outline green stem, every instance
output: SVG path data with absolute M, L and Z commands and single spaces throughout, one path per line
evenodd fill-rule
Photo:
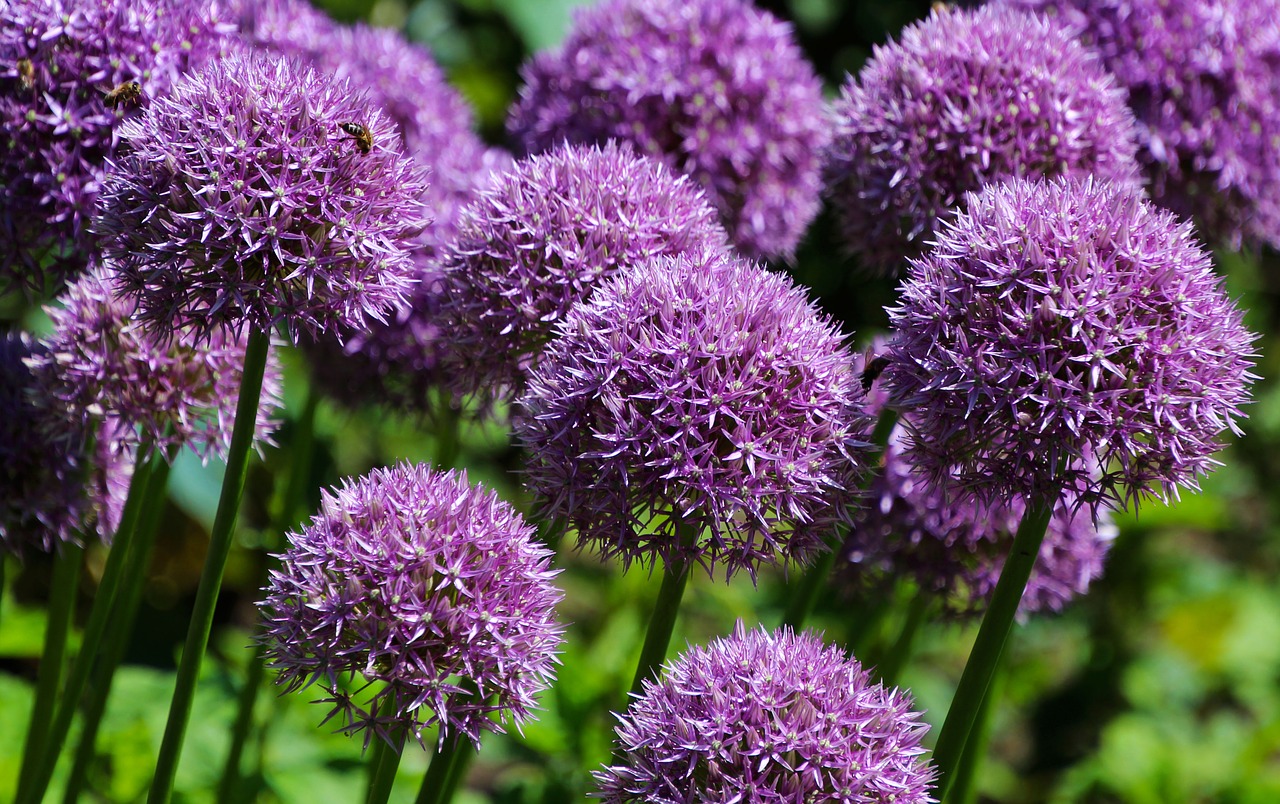
M 303 411 L 297 422 L 297 436 L 290 445 L 291 459 L 288 478 L 283 497 L 280 501 L 272 531 L 275 541 L 269 548 L 277 550 L 285 532 L 294 527 L 304 515 L 305 498 L 314 450 L 314 423 L 318 397 L 312 385 L 308 390 Z M 265 645 L 258 643 L 249 662 L 243 686 L 238 697 L 236 718 L 227 755 L 218 787 L 217 802 L 227 804 L 238 800 L 237 792 L 241 781 L 240 768 L 244 749 L 254 723 L 253 716 L 259 691 L 266 676 L 265 663 Z M 269 558 L 260 580 L 265 582 L 266 567 L 275 562 Z
M 983 698 L 972 732 L 953 775 L 954 779 L 948 801 L 958 804 L 969 804 L 974 799 L 976 792 L 975 786 L 977 773 L 981 766 L 986 747 L 989 742 L 992 723 L 993 700 L 998 699 L 1002 676 L 997 665 L 997 670 Z
M 149 443 L 139 446 L 139 454 L 149 455 L 146 462 L 134 472 L 120 522 L 94 599 L 81 641 L 80 649 L 68 675 L 45 742 L 34 765 L 29 785 L 21 786 L 16 801 L 25 804 L 37 804 L 42 801 L 91 670 L 101 651 L 103 637 L 112 615 L 117 594 L 125 577 L 126 560 L 141 512 L 151 507 L 149 479 L 157 466 L 163 459 Z
M 944 799 L 953 781 L 955 767 L 968 741 L 983 700 L 1012 628 L 1013 621 L 1042 542 L 1054 506 L 1052 501 L 1041 501 L 1028 505 L 995 589 L 941 730 L 934 754 L 934 761 L 938 771 L 938 783 L 934 795 L 940 800 Z
M 895 685 L 900 674 L 910 659 L 919 628 L 924 621 L 933 599 L 921 589 L 911 599 L 901 631 L 885 660 L 881 665 L 879 674 L 881 683 L 887 686 Z
M 439 408 L 435 415 L 435 430 L 436 444 L 435 467 L 440 470 L 451 468 L 456 462 L 461 451 L 460 432 L 461 412 L 454 405 L 448 394 L 441 392 Z
M 55 558 L 44 644 L 38 672 L 36 693 L 31 714 L 18 785 L 20 792 L 30 783 L 38 760 L 46 749 L 48 735 L 64 667 L 65 652 L 81 570 L 84 550 L 83 546 L 76 544 L 65 544 Z
M 803 626 L 816 604 L 818 597 L 834 567 L 843 543 L 843 534 L 839 533 L 828 545 L 828 549 L 820 555 L 795 587 L 784 613 L 783 624 L 797 631 Z M 859 486 L 859 491 L 865 491 L 881 470 L 879 460 L 885 449 L 891 434 L 899 419 L 899 413 L 884 407 L 879 415 L 872 436 L 871 446 L 865 457 L 865 463 L 874 469 L 864 473 Z
M 145 579 L 150 564 L 161 515 L 170 466 L 167 461 L 161 461 L 153 468 L 146 492 L 148 503 L 144 508 L 133 542 L 126 557 L 125 577 L 135 580 L 125 586 L 113 612 L 105 639 L 103 654 L 94 668 L 83 710 L 79 741 L 63 798 L 64 804 L 73 804 L 78 801 L 87 777 L 88 766 L 93 757 L 97 733 L 107 704 L 115 672 L 127 649 L 145 588 Z
M 664 564 L 664 576 L 649 623 L 638 666 L 630 690 L 633 695 L 641 693 L 645 681 L 655 678 L 666 655 L 681 601 L 689 576 L 690 562 L 686 560 Z M 692 545 L 699 535 L 691 527 L 683 523 L 676 523 L 676 533 L 682 546 Z
M 432 760 L 414 804 L 448 804 L 456 787 L 471 753 L 462 734 L 456 731 L 442 742 Z
M 396 745 L 389 745 L 381 737 L 376 737 L 377 742 L 370 763 L 370 777 L 366 800 L 366 804 L 384 804 L 388 801 L 395 779 L 402 755 L 406 735 L 404 729 L 400 728 L 393 736 Z
M 149 804 L 167 804 L 170 798 L 187 726 L 189 721 L 197 679 L 208 641 L 222 578 L 233 541 L 234 527 L 243 491 L 245 475 L 255 431 L 263 376 L 270 338 L 266 331 L 252 330 L 248 338 L 236 416 L 221 493 L 186 641 L 179 665 L 175 689 L 148 799 Z

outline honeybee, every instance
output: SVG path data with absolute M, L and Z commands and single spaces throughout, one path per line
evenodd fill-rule
M 34 66 L 30 59 L 26 58 L 20 58 L 17 63 L 17 71 L 22 89 L 27 90 L 31 89 L 34 84 Z
M 866 364 L 861 376 L 861 384 L 864 391 L 869 391 L 871 387 L 880 375 L 889 364 L 889 360 L 883 356 L 878 356 L 869 360 Z
M 343 122 L 338 125 L 350 138 L 354 140 L 357 148 L 363 154 L 368 154 L 372 148 L 373 142 L 372 136 L 368 129 L 363 125 L 351 122 Z
M 120 84 L 107 93 L 104 99 L 104 103 L 108 108 L 117 109 L 123 104 L 137 104 L 142 95 L 141 86 L 135 81 L 128 81 Z

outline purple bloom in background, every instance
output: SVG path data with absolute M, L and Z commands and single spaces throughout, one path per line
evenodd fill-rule
M 941 220 L 948 218 L 967 192 L 1010 177 L 1096 176 L 1131 185 L 1138 179 L 1135 124 L 1124 95 L 1097 59 L 1062 28 L 1035 15 L 1006 8 L 986 7 L 975 10 L 944 9 L 904 29 L 898 42 L 877 48 L 856 79 L 850 77 L 833 108 L 837 129 L 827 163 L 828 190 L 845 246 L 868 268 L 894 274 L 921 251 Z
M 282 322 L 292 335 L 363 326 L 402 304 L 414 281 L 413 240 L 425 224 L 424 173 L 405 153 L 391 120 L 356 86 L 280 57 L 235 53 L 183 78 L 168 97 L 155 100 L 143 115 L 120 126 L 130 148 L 104 186 L 96 226 L 104 234 L 103 249 L 120 276 L 120 288 L 138 299 L 137 317 L 153 330 L 168 331 L 189 327 L 198 339 L 222 327 L 265 329 Z
M 595 773 L 600 790 L 593 795 L 610 803 L 683 804 L 687 802 L 889 802 L 921 804 L 935 800 L 928 794 L 935 778 L 920 741 L 927 730 L 908 693 L 874 683 L 860 664 L 810 632 L 746 630 L 740 622 L 731 636 L 690 648 L 666 668 L 661 681 L 647 681 L 618 724 L 616 764 Z
M 818 79 L 794 40 L 790 26 L 744 0 L 610 0 L 579 11 L 562 49 L 538 55 L 521 70 L 526 84 L 509 120 L 509 131 L 530 152 L 545 151 L 564 142 L 603 142 L 610 138 L 633 143 L 643 153 L 664 159 L 675 171 L 689 175 L 708 193 L 736 246 L 752 258 L 790 257 L 820 207 L 822 153 L 831 136 Z
M 520 161 L 464 212 L 459 235 L 446 255 L 447 327 L 451 340 L 446 372 L 455 391 L 463 394 L 479 392 L 494 396 L 516 396 L 523 390 L 526 371 L 554 334 L 554 327 L 574 304 L 589 297 L 595 287 L 621 269 L 655 256 L 728 249 L 727 237 L 702 193 L 685 177 L 675 177 L 660 163 L 611 142 L 603 147 L 568 146 Z
M 11 285 L 50 292 L 85 269 L 96 248 L 88 226 L 110 157 L 116 151 L 120 121 L 167 92 L 181 73 L 220 54 L 229 27 L 217 21 L 215 6 L 208 0 L 0 0 L 0 175 L 0 288 Z M 129 85 L 138 84 L 135 98 Z
M 137 304 L 113 289 L 114 273 L 97 267 L 71 285 L 60 299 L 60 306 L 46 308 L 55 328 L 42 354 L 30 362 L 53 396 L 68 409 L 88 411 L 94 418 L 113 417 L 126 428 L 132 441 L 154 446 L 171 459 L 177 449 L 188 445 L 203 458 L 227 455 L 243 371 L 246 335 L 219 328 L 200 341 L 185 329 L 166 334 L 150 333 L 131 319 Z M 256 440 L 268 444 L 276 423 L 271 417 L 281 405 L 281 380 L 279 366 L 273 355 L 268 358 L 257 415 Z
M 754 578 L 759 564 L 810 558 L 846 515 L 860 469 L 861 395 L 850 354 L 834 324 L 790 280 L 720 250 L 654 258 L 625 269 L 598 287 L 589 302 L 575 306 L 557 327 L 557 334 L 533 369 L 515 428 L 530 453 L 526 479 L 548 521 L 563 517 L 578 533 L 581 545 L 594 544 L 604 557 L 619 556 L 623 562 L 699 562 L 712 576 L 718 564 L 727 578 L 744 568 Z
M 945 486 L 940 487 L 915 470 L 907 443 L 907 430 L 900 425 L 891 436 L 882 460 L 883 470 L 873 478 L 864 504 L 857 509 L 842 552 L 849 563 L 843 576 L 844 586 L 865 595 L 883 594 L 902 579 L 913 580 L 921 591 L 936 597 L 950 616 L 980 615 L 986 608 L 1026 507 L 1021 497 L 1010 502 L 975 500 Z M 1106 510 L 1099 511 L 1097 523 L 1091 513 L 1064 500 L 1057 504 L 1019 608 L 1021 614 L 1060 609 L 1073 598 L 1086 592 L 1091 581 L 1101 575 L 1107 551 L 1117 532 Z M 877 414 L 886 397 L 877 383 L 868 394 L 868 410 Z
M 950 478 L 981 499 L 1053 499 L 1066 490 L 1090 506 L 1102 500 L 1125 505 L 1145 494 L 1164 496 L 1195 483 L 1213 465 L 1224 428 L 1237 433 L 1241 406 L 1248 402 L 1253 335 L 1243 327 L 1241 312 L 1227 296 L 1189 225 L 1142 199 L 1137 191 L 1100 182 L 1014 180 L 968 196 L 967 209 L 940 230 L 933 250 L 912 262 L 899 305 L 888 311 L 896 332 L 884 376 L 892 405 L 909 414 L 912 461 L 935 480 Z
M 1003 0 L 1057 17 L 1086 43 L 1096 48 L 1120 85 L 1128 90 L 1129 102 L 1139 122 L 1140 158 L 1150 179 L 1150 193 L 1157 202 L 1197 222 L 1207 240 L 1239 247 L 1243 241 L 1280 247 L 1280 2 L 1267 0 Z
M 468 483 L 466 475 L 405 464 L 379 470 L 322 496 L 321 511 L 301 533 L 290 534 L 290 544 L 260 606 L 268 626 L 264 639 L 268 657 L 288 692 L 319 682 L 326 690 L 343 732 L 366 730 L 365 741 L 405 727 L 420 742 L 426 729 L 438 723 L 442 734 L 463 733 L 478 745 L 482 732 L 501 731 L 508 718 L 519 724 L 531 719 L 538 693 L 550 686 L 563 633 L 553 611 L 563 594 L 552 584 L 551 553 L 534 540 L 534 529 L 492 491 Z M 378 714 L 384 700 L 391 700 L 392 714 Z M 385 684 L 370 694 L 365 683 Z
M 48 552 L 77 539 L 94 526 L 102 538 L 109 539 L 118 524 L 132 469 L 132 455 L 114 422 L 103 423 L 94 437 L 86 420 L 49 401 L 28 363 L 45 357 L 45 347 L 17 334 L 4 334 L 0 336 L 0 551 L 21 555 L 29 550 Z

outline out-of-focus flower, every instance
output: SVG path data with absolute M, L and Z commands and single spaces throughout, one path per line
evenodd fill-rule
M 912 262 L 899 304 L 888 312 L 897 333 L 888 350 L 889 365 L 884 374 L 891 405 L 909 414 L 911 462 L 936 481 L 951 482 L 980 498 L 1052 500 L 1065 491 L 1077 494 L 1080 504 L 1136 502 L 1143 494 L 1164 496 L 1195 483 L 1213 465 L 1224 428 L 1236 432 L 1251 381 L 1253 335 L 1243 327 L 1241 310 L 1227 297 L 1191 227 L 1142 199 L 1136 191 L 1100 182 L 1015 180 L 969 195 L 966 209 L 940 230 L 933 250 Z
M 439 723 L 441 735 L 463 733 L 478 745 L 482 732 L 499 731 L 508 719 L 519 724 L 532 718 L 536 695 L 550 685 L 563 632 L 553 613 L 563 594 L 552 584 L 551 553 L 536 542 L 533 528 L 491 491 L 468 483 L 466 474 L 436 472 L 424 466 L 403 465 L 379 470 L 322 496 L 321 511 L 302 532 L 294 534 L 261 604 L 267 628 L 263 638 L 271 664 L 280 671 L 279 682 L 291 691 L 318 682 L 332 695 L 331 703 L 344 731 L 387 736 L 401 728 L 421 740 L 425 730 Z M 385 685 L 367 694 L 357 678 Z M 385 700 L 392 711 L 379 714 Z
M 356 86 L 281 57 L 237 52 L 183 78 L 168 96 L 155 100 L 142 116 L 124 122 L 119 131 L 130 147 L 104 185 L 95 226 L 104 236 L 102 249 L 119 273 L 121 290 L 138 299 L 137 317 L 151 329 L 164 332 L 189 327 L 198 338 L 224 327 L 266 329 L 283 322 L 292 335 L 360 327 L 402 304 L 414 281 L 413 242 L 425 223 L 425 174 L 406 154 L 390 119 Z
M 831 137 L 819 80 L 793 39 L 791 27 L 745 0 L 609 0 L 577 12 L 572 29 L 560 50 L 539 54 L 521 71 L 526 84 L 508 122 L 509 131 L 530 152 L 544 151 L 565 141 L 601 143 L 610 138 L 633 143 L 641 152 L 664 159 L 675 171 L 689 175 L 708 193 L 735 245 L 750 257 L 790 257 L 819 209 L 822 153 Z
M 132 455 L 114 422 L 106 421 L 95 434 L 87 421 L 55 404 L 46 404 L 44 390 L 28 362 L 46 357 L 45 347 L 17 334 L 0 334 L 0 550 L 19 555 L 32 551 L 50 552 L 96 528 L 102 538 L 109 540 L 118 524 L 132 468 Z
M 178 75 L 220 54 L 230 27 L 218 20 L 216 5 L 210 0 L 0 0 L 0 175 L 0 289 L 9 284 L 50 292 L 85 269 L 96 248 L 88 226 L 110 157 L 116 152 L 120 120 L 168 92 Z
M 1010 177 L 1096 176 L 1131 185 L 1138 179 L 1135 123 L 1124 96 L 1095 55 L 1071 38 L 1065 29 L 1036 15 L 990 5 L 976 10 L 944 9 L 905 29 L 897 42 L 878 48 L 856 78 L 850 77 L 833 108 L 837 128 L 827 164 L 828 193 L 837 216 L 845 246 L 869 268 L 892 274 L 905 267 L 905 258 L 918 256 L 938 225 L 969 192 Z
M 532 371 L 516 428 L 530 455 L 526 477 L 548 521 L 562 516 L 578 533 L 581 545 L 594 544 L 604 556 L 648 563 L 659 557 L 669 564 L 697 561 L 712 574 L 719 565 L 727 578 L 743 568 L 754 577 L 759 564 L 809 558 L 846 515 L 860 469 L 861 395 L 850 352 L 832 322 L 789 280 L 720 250 L 706 253 L 654 258 L 623 270 L 597 288 L 590 301 L 574 307 L 557 327 L 558 333 Z
M 456 392 L 516 396 L 523 390 L 526 371 L 554 334 L 554 327 L 574 304 L 589 297 L 595 287 L 621 269 L 651 257 L 728 248 L 727 237 L 702 193 L 684 177 L 676 178 L 660 163 L 612 143 L 605 146 L 569 146 L 522 160 L 464 211 L 458 236 L 446 254 L 446 324 L 451 343 L 445 372 Z
M 165 335 L 150 333 L 131 319 L 137 304 L 113 290 L 113 272 L 97 267 L 69 287 L 56 306 L 46 308 L 55 326 L 40 355 L 29 361 L 53 397 L 68 409 L 87 411 L 94 419 L 115 418 L 129 432 L 129 440 L 152 446 L 171 459 L 177 449 L 188 445 L 203 458 L 227 455 L 244 366 L 245 335 L 220 328 L 199 341 L 184 329 Z M 268 444 L 275 425 L 271 415 L 282 405 L 279 363 L 270 356 L 263 378 L 261 400 L 257 410 L 256 441 Z
M 1128 92 L 1129 102 L 1139 122 L 1140 158 L 1150 179 L 1150 194 L 1159 203 L 1197 222 L 1207 240 L 1237 247 L 1246 241 L 1280 247 L 1280 3 L 1270 0 L 1002 0 L 1008 3 L 1057 17 L 1079 37 L 1099 51 L 1108 69 Z
M 745 630 L 740 622 L 731 636 L 690 648 L 666 668 L 661 681 L 649 681 L 619 720 L 616 763 L 595 774 L 600 789 L 593 795 L 610 803 L 680 804 L 693 801 L 778 803 L 891 801 L 906 804 L 930 803 L 934 772 L 920 743 L 927 729 L 907 692 L 873 683 L 860 664 L 810 632 Z

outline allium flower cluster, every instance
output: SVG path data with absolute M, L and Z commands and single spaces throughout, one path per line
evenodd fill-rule
M 709 195 L 736 246 L 750 257 L 790 257 L 820 207 L 821 154 L 831 138 L 818 78 L 794 41 L 790 27 L 746 0 L 610 0 L 580 11 L 562 49 L 537 55 L 522 71 L 526 85 L 509 121 L 509 131 L 532 153 L 567 142 L 600 142 L 610 138 L 633 143 L 641 152 L 665 159 L 674 170 L 691 176 Z
M 976 500 L 946 485 L 937 485 L 915 470 L 907 442 L 907 430 L 900 425 L 892 434 L 882 458 L 882 469 L 872 480 L 864 504 L 857 508 L 842 551 L 849 564 L 844 574 L 847 587 L 862 594 L 880 594 L 899 580 L 912 579 L 922 591 L 939 600 L 947 614 L 960 617 L 981 614 L 986 608 L 1026 508 L 1021 497 L 1008 502 Z M 1059 611 L 1075 596 L 1086 593 L 1090 582 L 1101 575 L 1105 557 L 1117 531 L 1106 510 L 1097 512 L 1097 519 L 1068 499 L 1059 501 L 1050 520 L 1036 562 L 1020 603 L 1019 612 L 1024 615 L 1046 610 Z M 877 382 L 868 394 L 868 409 L 875 414 L 883 404 L 885 395 Z
M 1121 183 L 1135 184 L 1138 174 L 1135 124 L 1124 95 L 1096 58 L 1059 26 L 1038 16 L 1003 7 L 985 7 L 974 10 L 936 9 L 928 19 L 905 28 L 898 42 L 877 48 L 856 79 L 850 77 L 833 108 L 837 128 L 827 164 L 828 190 L 846 248 L 860 256 L 867 268 L 896 274 L 906 258 L 917 256 L 936 227 L 969 192 L 1010 177 L 1096 176 Z
M 280 671 L 279 682 L 291 691 L 318 681 L 327 691 L 344 732 L 366 730 L 365 741 L 405 727 L 420 741 L 425 730 L 438 723 L 442 734 L 465 733 L 477 746 L 483 731 L 500 731 L 509 718 L 518 724 L 531 718 L 537 694 L 550 685 L 562 634 L 553 612 L 562 595 L 552 583 L 551 553 L 534 540 L 534 529 L 491 491 L 468 483 L 466 475 L 405 464 L 377 470 L 322 497 L 321 511 L 301 533 L 292 534 L 280 570 L 274 571 L 262 607 L 268 628 L 263 638 L 271 664 Z M 360 680 L 385 683 L 376 693 L 363 695 Z M 385 700 L 392 706 L 391 714 L 378 714 Z
M 129 434 L 129 440 L 152 446 L 170 458 L 180 447 L 189 446 L 201 457 L 227 455 L 243 371 L 246 335 L 219 328 L 200 341 L 185 329 L 166 334 L 150 333 L 132 319 L 137 304 L 113 288 L 114 273 L 97 267 L 71 285 L 55 307 L 46 308 L 55 328 L 41 355 L 29 361 L 53 398 L 69 409 L 87 411 L 93 418 L 114 417 Z M 256 423 L 256 440 L 267 443 L 275 426 L 271 414 L 282 405 L 279 363 L 270 355 L 265 371 Z
M 740 622 L 732 635 L 687 651 L 667 667 L 661 681 L 646 682 L 642 693 L 619 719 L 616 764 L 596 773 L 599 789 L 595 796 L 609 803 L 681 804 L 685 802 L 852 802 L 889 801 L 905 804 L 929 803 L 934 772 L 920 743 L 927 729 L 907 692 L 873 683 L 861 665 L 809 632 L 745 630 Z
M 912 263 L 899 304 L 888 312 L 898 334 L 889 349 L 890 364 L 884 374 L 892 405 L 910 413 L 913 462 L 937 481 L 950 477 L 975 495 L 1051 499 L 1068 489 L 1090 506 L 1103 498 L 1122 505 L 1148 494 L 1166 495 L 1191 485 L 1211 467 L 1224 428 L 1239 433 L 1236 422 L 1249 395 L 1252 335 L 1243 326 L 1241 312 L 1226 295 L 1191 227 L 1142 199 L 1137 191 L 1100 182 L 1016 180 L 969 195 L 966 210 L 939 232 L 934 249 Z
M 1207 239 L 1237 246 L 1246 241 L 1280 247 L 1280 3 L 1271 0 L 1003 0 L 1058 17 L 1087 43 L 1097 49 L 1119 84 L 1128 90 L 1129 102 L 1139 122 L 1141 161 L 1150 177 L 1150 193 L 1157 202 L 1197 221 Z
M 190 326 L 198 338 L 222 327 L 266 329 L 283 321 L 292 334 L 361 327 L 402 303 L 413 282 L 414 266 L 409 250 L 425 222 L 423 172 L 405 154 L 391 120 L 355 86 L 289 60 L 269 55 L 234 53 L 181 80 L 169 96 L 155 100 L 145 114 L 120 126 L 130 150 L 104 185 L 96 227 L 105 235 L 103 250 L 119 271 L 122 290 L 138 299 L 137 316 L 151 328 L 163 331 Z
M 88 226 L 110 157 L 116 150 L 120 120 L 166 93 L 180 74 L 220 53 L 228 27 L 217 20 L 216 7 L 210 0 L 0 0 L 0 175 L 0 287 L 10 283 L 48 292 L 84 269 L 95 248 Z M 141 92 L 136 99 L 112 91 L 135 82 Z
M 860 469 L 857 438 L 862 429 L 861 393 L 843 337 L 790 280 L 720 251 L 651 259 L 622 270 L 564 318 L 554 339 L 532 371 L 516 428 L 530 454 L 526 478 L 548 519 L 563 517 L 578 533 L 580 542 L 624 561 L 699 562 L 712 575 L 719 564 L 727 578 L 743 568 L 754 577 L 759 564 L 809 558 L 843 518 Z
M 523 388 L 525 372 L 553 335 L 555 324 L 600 283 L 622 269 L 655 256 L 728 249 L 727 237 L 703 194 L 685 177 L 676 178 L 660 163 L 611 142 L 605 146 L 568 146 L 521 161 L 465 209 L 458 236 L 446 254 L 446 311 L 451 342 L 448 373 L 457 392 L 517 395 Z
M 94 438 L 85 423 L 58 406 L 46 404 L 43 387 L 27 363 L 45 357 L 45 348 L 16 333 L 0 335 L 0 551 L 21 555 L 30 550 L 50 552 L 96 526 L 99 535 L 108 540 L 118 524 L 132 468 L 132 457 L 113 422 L 104 423 Z

